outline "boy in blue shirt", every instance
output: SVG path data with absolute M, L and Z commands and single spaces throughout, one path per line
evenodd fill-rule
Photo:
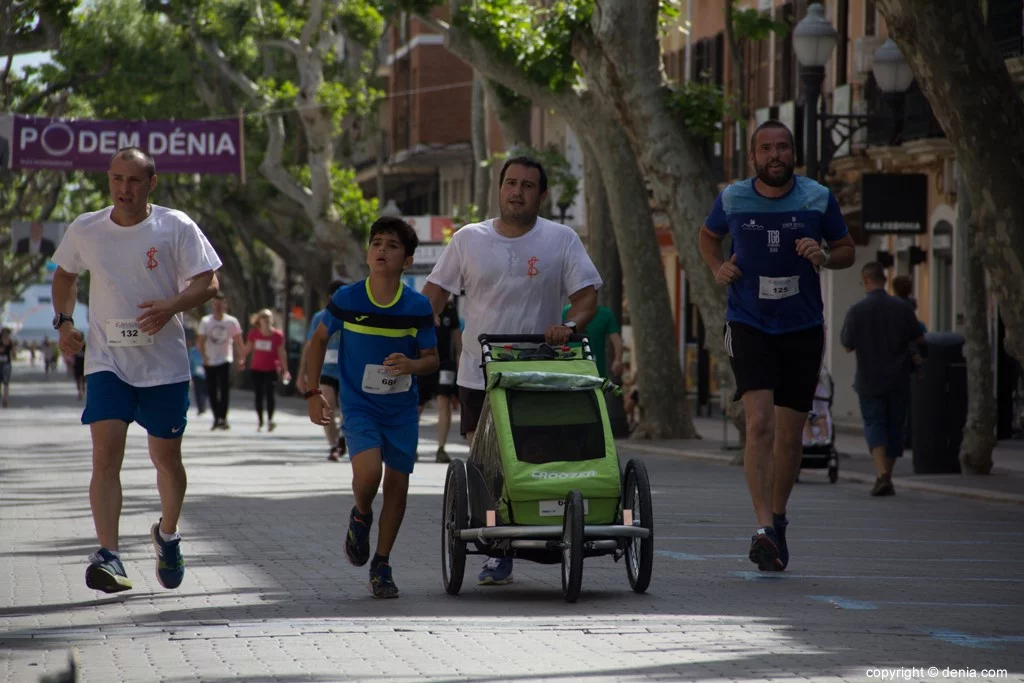
M 398 598 L 399 591 L 392 578 L 389 556 L 404 516 L 410 475 L 414 469 L 418 439 L 418 400 L 416 375 L 429 375 L 439 367 L 434 319 L 430 302 L 425 296 L 401 284 L 402 271 L 411 266 L 418 239 L 412 227 L 398 217 L 381 217 L 371 227 L 367 261 L 370 277 L 336 291 L 309 343 L 307 376 L 320 377 L 329 338 L 336 332 L 342 332 L 339 347 L 340 387 L 339 402 L 345 416 L 343 429 L 351 456 L 355 505 L 350 514 L 350 524 L 345 543 L 345 555 L 354 566 L 363 566 L 370 559 L 369 534 L 373 519 L 372 504 L 383 477 L 383 497 L 376 553 L 371 561 L 369 587 L 375 598 Z M 323 426 L 332 419 L 332 412 L 319 387 L 305 392 L 310 421 Z

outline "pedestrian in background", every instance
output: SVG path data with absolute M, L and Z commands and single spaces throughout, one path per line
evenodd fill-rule
M 862 284 L 867 296 L 848 310 L 841 333 L 841 343 L 847 351 L 856 353 L 857 364 L 854 387 L 859 397 L 866 440 L 876 467 L 877 478 L 871 496 L 889 496 L 895 493 L 892 476 L 895 460 L 903 455 L 906 414 L 909 407 L 909 389 L 912 366 L 912 344 L 925 345 L 922 330 L 912 309 L 902 300 L 886 293 L 886 272 L 878 262 L 869 262 L 862 268 Z
M 897 275 L 892 282 L 893 294 L 909 306 L 916 313 L 918 305 L 912 294 L 913 290 L 913 279 L 908 275 Z M 912 380 L 908 376 L 908 407 L 904 430 L 904 448 L 912 448 L 912 411 L 909 407 L 913 404 Z M 915 348 L 912 352 L 912 360 L 915 366 L 920 364 L 921 360 Z M 918 319 L 922 334 L 927 334 L 927 327 Z
M 266 410 L 268 431 L 275 431 L 276 425 L 273 420 L 276 404 L 276 385 L 279 374 L 285 384 L 290 380 L 283 332 L 275 327 L 273 321 L 273 313 L 268 309 L 261 309 L 250 320 L 251 327 L 248 333 L 243 353 L 244 358 L 251 354 L 249 366 L 255 401 L 255 408 L 258 418 L 257 431 L 262 431 L 264 424 L 264 406 Z
M 339 355 L 341 331 L 330 335 L 318 384 L 323 396 L 335 414 L 323 427 L 329 446 L 328 461 L 339 462 L 346 452 L 346 441 L 341 429 L 343 418 L 339 400 L 340 393 L 340 377 Z M 309 342 L 326 313 L 326 307 L 313 314 L 307 334 L 307 342 L 304 346 L 301 356 L 296 384 L 300 393 L 304 394 L 316 385 L 310 383 L 307 373 Z M 328 301 L 340 287 L 345 286 L 342 280 L 333 280 L 328 286 L 327 291 Z
M 211 429 L 230 430 L 227 420 L 230 398 L 230 369 L 234 360 L 240 369 L 244 369 L 245 357 L 241 326 L 237 318 L 227 313 L 227 302 L 222 292 L 218 294 L 211 303 L 212 313 L 203 317 L 199 325 L 197 345 L 202 353 L 210 404 L 214 419 Z
M 0 387 L 2 387 L 2 407 L 7 409 L 9 396 L 9 385 L 12 373 L 13 361 L 16 356 L 16 347 L 11 336 L 11 328 L 3 327 L 0 331 Z

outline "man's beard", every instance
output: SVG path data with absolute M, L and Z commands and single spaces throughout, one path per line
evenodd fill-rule
M 521 226 L 525 226 L 532 225 L 536 220 L 539 214 L 535 211 L 532 211 L 524 204 L 517 207 L 514 206 L 500 207 L 500 215 L 502 222 L 512 225 Z
M 783 164 L 784 168 L 784 173 L 780 176 L 773 176 L 767 165 L 763 166 L 756 166 L 756 171 L 758 179 L 766 185 L 772 187 L 783 187 L 790 181 L 794 174 L 795 165 L 789 165 Z

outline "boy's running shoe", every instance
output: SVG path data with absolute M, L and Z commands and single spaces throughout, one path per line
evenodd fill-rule
M 354 505 L 350 514 L 350 522 L 344 546 L 344 551 L 349 562 L 355 566 L 363 566 L 370 560 L 370 551 L 369 536 L 373 518 L 372 511 L 364 517 L 359 514 L 357 509 Z
M 399 590 L 392 577 L 392 569 L 388 563 L 382 562 L 376 566 L 370 569 L 370 575 L 369 588 L 374 598 L 397 598 L 399 595 Z

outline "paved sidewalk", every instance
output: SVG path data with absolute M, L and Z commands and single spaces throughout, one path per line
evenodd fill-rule
M 159 512 L 144 431 L 130 428 L 123 480 L 122 550 L 135 589 L 112 597 L 88 590 L 82 579 L 87 555 L 96 548 L 87 497 L 90 472 L 89 443 L 70 381 L 60 374 L 46 383 L 19 367 L 10 409 L 0 412 L 0 681 L 33 682 L 61 670 L 72 647 L 79 655 L 81 681 L 480 681 L 875 680 L 878 668 L 917 667 L 923 671 L 903 679 L 930 681 L 926 668 L 1005 669 L 1009 677 L 945 677 L 941 680 L 1024 680 L 1024 521 L 1017 506 L 911 490 L 906 483 L 892 499 L 871 499 L 863 485 L 843 479 L 833 487 L 808 473 L 796 491 L 790 511 L 792 564 L 785 574 L 759 574 L 745 556 L 753 523 L 741 469 L 720 463 L 735 454 L 721 451 L 709 424 L 703 443 L 667 455 L 651 451 L 666 445 L 620 443 L 621 460 L 642 455 L 653 477 L 656 532 L 655 580 L 645 596 L 630 592 L 623 566 L 603 557 L 586 563 L 581 601 L 570 606 L 561 599 L 558 567 L 518 562 L 512 586 L 490 588 L 473 585 L 479 562 L 470 557 L 462 595 L 445 596 L 440 579 L 440 502 L 445 466 L 433 464 L 433 427 L 425 424 L 406 519 L 393 559 L 401 599 L 375 602 L 366 590 L 366 570 L 348 566 L 340 549 L 351 498 L 349 464 L 327 462 L 323 434 L 303 417 L 301 400 L 284 399 L 276 433 L 257 433 L 249 395 L 234 391 L 230 432 L 210 432 L 206 416 L 192 420 L 184 438 L 190 486 L 181 523 L 188 573 L 179 591 L 159 588 L 147 535 Z

